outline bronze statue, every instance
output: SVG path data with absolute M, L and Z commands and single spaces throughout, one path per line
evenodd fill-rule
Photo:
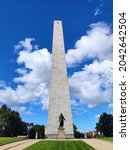
M 59 127 L 63 127 L 64 125 L 64 120 L 66 120 L 62 114 L 62 112 L 59 117 Z

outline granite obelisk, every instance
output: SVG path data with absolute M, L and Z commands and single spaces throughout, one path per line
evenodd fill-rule
M 59 130 L 58 132 L 59 126 L 59 117 L 61 113 L 62 113 L 65 119 L 64 123 L 64 127 L 61 129 L 64 130 L 65 138 L 74 138 L 73 130 L 72 115 L 71 110 L 71 106 L 69 94 L 68 80 L 67 76 L 66 61 L 64 46 L 64 41 L 62 25 L 62 21 L 57 20 L 55 21 L 54 22 L 53 33 L 53 37 L 52 56 L 51 77 L 50 87 L 49 102 L 48 118 L 47 135 L 48 138 L 58 138 L 58 136 Z

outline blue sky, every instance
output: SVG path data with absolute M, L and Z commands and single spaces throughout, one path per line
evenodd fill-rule
M 49 90 L 50 70 L 51 62 L 53 22 L 55 20 L 62 20 L 63 24 L 66 56 L 67 60 L 70 95 L 72 106 L 73 121 L 80 131 L 85 131 L 94 130 L 96 122 L 98 121 L 98 117 L 102 112 L 112 113 L 112 24 L 113 24 L 112 0 L 45 0 L 0 0 L 0 16 L 1 20 L 0 27 L 0 104 L 1 106 L 4 102 L 14 109 L 20 112 L 23 120 L 26 121 L 47 125 L 47 111 Z

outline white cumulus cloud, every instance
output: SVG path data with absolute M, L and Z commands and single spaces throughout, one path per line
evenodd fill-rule
M 30 110 L 26 110 L 28 109 L 24 106 L 14 106 L 12 109 L 19 112 L 23 114 L 23 113 L 28 115 L 32 115 L 32 112 Z
M 112 45 L 112 37 L 111 28 L 107 24 L 100 22 L 90 25 L 90 30 L 87 31 L 86 35 L 82 36 L 75 44 L 75 49 L 69 49 L 66 55 L 67 63 L 69 67 L 76 67 L 76 65 L 82 63 L 91 58 L 93 60 L 90 64 L 86 65 L 79 71 L 72 74 L 69 78 L 70 94 L 72 98 L 72 108 L 77 114 L 81 114 L 87 111 L 86 104 L 90 108 L 94 107 L 103 102 L 107 102 L 109 108 L 112 106 Z M 31 42 L 35 40 L 34 38 L 26 38 L 25 40 L 21 41 L 15 46 L 15 50 L 18 52 L 18 57 L 16 61 L 19 67 L 15 71 L 19 74 L 11 80 L 17 85 L 15 89 L 11 87 L 6 85 L 5 81 L 0 81 L 0 102 L 4 103 L 18 105 L 16 106 L 22 105 L 19 109 L 22 113 L 22 109 L 27 115 L 32 113 L 24 107 L 23 104 L 30 103 L 37 105 L 41 105 L 42 110 L 48 108 L 49 93 L 49 89 L 51 70 L 51 55 L 49 51 L 45 48 L 39 49 L 37 45 L 33 45 Z
M 112 98 L 112 73 L 113 71 L 112 66 L 112 62 L 109 60 L 105 60 L 101 62 L 96 61 L 93 63 L 89 65 L 85 65 L 85 66 L 82 71 L 76 72 L 69 78 L 70 90 L 72 92 L 70 92 L 73 97 L 80 100 L 81 102 L 82 103 L 87 104 L 89 108 L 93 107 L 101 103 L 102 102 L 110 102 Z
M 89 58 L 99 58 L 97 59 L 102 60 L 107 59 L 112 60 L 112 50 L 113 42 L 112 38 L 113 36 L 111 32 L 111 29 L 107 24 L 100 22 L 93 24 L 90 25 L 90 29 L 91 30 L 87 31 L 86 35 L 83 36 L 77 41 L 75 45 L 75 49 L 69 49 L 66 56 L 68 66 L 71 67 L 72 67 L 83 62 L 85 60 Z
M 32 44 L 30 43 L 36 39 L 32 38 L 26 38 L 26 39 L 21 41 L 16 45 L 14 46 L 16 51 L 16 52 L 22 49 L 23 50 L 27 50 L 25 51 L 31 52 L 33 48 Z
M 81 71 L 75 72 L 73 74 L 69 79 L 70 89 L 71 96 L 75 99 L 79 100 L 81 104 L 84 104 L 91 108 L 98 105 L 103 102 L 107 103 L 109 108 L 111 107 L 112 99 L 113 78 L 112 76 L 113 74 L 112 50 L 113 43 L 112 40 L 112 32 L 110 26 L 104 23 L 100 22 L 98 22 L 98 23 L 90 25 L 91 29 L 87 32 L 87 34 L 83 36 L 77 41 L 75 45 L 75 49 L 72 49 L 68 50 L 66 57 L 67 59 L 67 63 L 69 67 L 76 67 L 76 65 L 84 62 L 87 60 L 91 59 L 93 60 L 89 64 L 84 66 Z
M 2 103 L 13 104 L 17 105 L 18 104 L 32 103 L 35 104 L 41 104 L 43 109 L 47 109 L 48 105 L 48 92 L 50 79 L 51 67 L 51 55 L 48 51 L 48 50 L 44 48 L 42 49 L 37 50 L 35 49 L 36 45 L 33 46 L 31 43 L 34 39 L 35 38 L 26 38 L 25 41 L 20 41 L 18 45 L 14 46 L 16 51 L 20 49 L 20 51 L 18 51 L 18 55 L 17 62 L 20 67 L 16 69 L 16 73 L 17 72 L 19 76 L 14 78 L 13 81 L 14 82 L 18 85 L 17 86 L 14 90 L 10 87 L 4 85 L 4 82 L 1 81 L 0 83 L 3 88 L 1 89 L 0 90 L 0 100 Z M 30 114 L 29 110 L 27 114 Z M 20 65 L 22 64 L 23 66 L 21 67 Z

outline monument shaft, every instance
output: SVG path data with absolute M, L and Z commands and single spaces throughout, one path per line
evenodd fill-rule
M 64 42 L 62 26 L 62 22 L 60 21 L 54 21 L 53 35 L 53 39 L 52 58 L 51 77 L 50 90 L 49 101 L 48 120 L 47 134 L 48 138 L 57 138 L 58 136 L 59 119 L 59 115 L 62 113 L 66 120 L 64 122 L 64 127 L 65 137 L 68 138 L 73 138 L 73 130 L 72 117 L 70 100 L 69 95 L 68 79 L 67 76 L 66 61 L 64 47 Z

